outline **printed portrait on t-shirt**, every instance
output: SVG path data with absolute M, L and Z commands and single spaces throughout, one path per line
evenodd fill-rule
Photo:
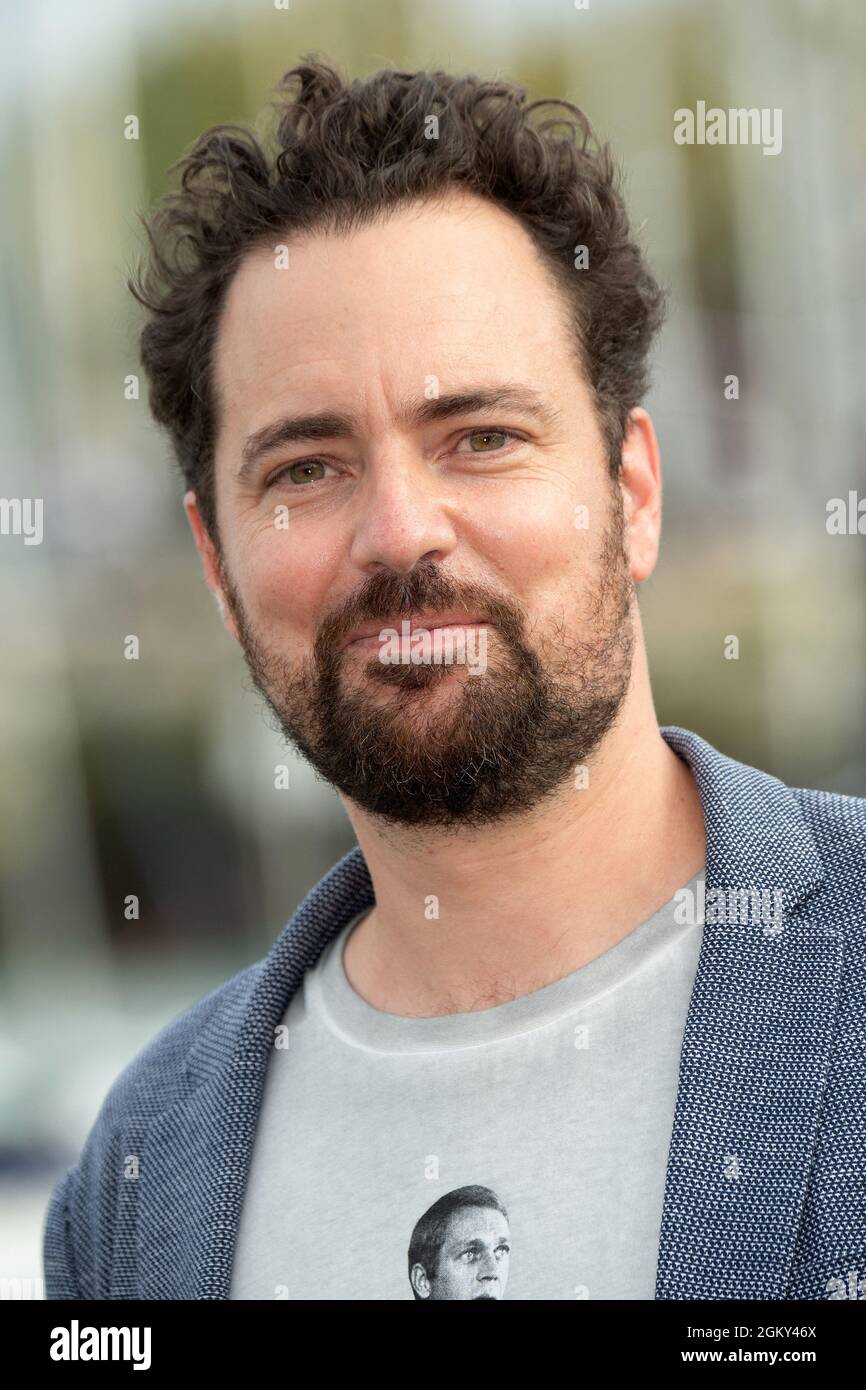
M 510 1235 L 507 1211 L 495 1193 L 485 1186 L 469 1185 L 445 1194 L 426 1210 L 413 1230 L 408 1253 L 409 1278 L 415 1300 L 496 1300 L 504 1298 L 510 1263 Z

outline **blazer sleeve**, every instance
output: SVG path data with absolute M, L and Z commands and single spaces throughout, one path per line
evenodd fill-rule
M 43 1233 L 43 1259 L 45 1294 L 46 1300 L 81 1300 L 83 1295 L 77 1283 L 70 1220 L 70 1202 L 78 1174 L 77 1167 L 73 1166 L 64 1173 L 53 1189 L 46 1214 Z

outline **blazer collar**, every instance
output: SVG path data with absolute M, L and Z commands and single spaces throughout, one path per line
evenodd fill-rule
M 685 1027 L 660 1233 L 655 1298 L 783 1298 L 809 1169 L 838 985 L 841 943 L 836 931 L 798 918 L 799 905 L 822 883 L 822 865 L 793 793 L 776 778 L 726 757 L 689 730 L 666 726 L 660 733 L 694 773 L 704 813 L 706 834 L 706 890 L 755 887 L 782 892 L 784 930 L 766 936 L 760 926 L 706 926 Z M 366 861 L 356 846 L 308 893 L 233 1005 L 233 1018 L 215 1010 L 188 1057 L 186 1095 L 143 1127 L 141 1173 L 135 1187 L 141 1298 L 227 1300 L 234 1249 L 274 1031 L 307 971 L 353 916 L 376 901 Z

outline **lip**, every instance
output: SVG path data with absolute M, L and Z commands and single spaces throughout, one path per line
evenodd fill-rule
M 393 629 L 402 635 L 402 622 L 410 623 L 410 634 L 420 630 L 432 631 L 438 628 L 463 627 L 485 625 L 489 621 L 482 616 L 472 615 L 465 612 L 450 612 L 440 615 L 419 616 L 415 615 L 403 615 L 361 625 L 348 636 L 343 645 L 343 649 L 370 638 L 377 638 L 384 629 Z

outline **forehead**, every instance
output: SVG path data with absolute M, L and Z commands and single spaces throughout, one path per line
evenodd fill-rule
M 471 365 L 473 381 L 507 377 L 544 387 L 557 363 L 569 361 L 568 307 L 525 229 L 510 214 L 476 195 L 459 191 L 436 203 L 415 203 L 392 210 L 381 220 L 348 233 L 311 233 L 250 252 L 241 264 L 226 295 L 217 340 L 213 372 L 224 421 L 254 428 L 275 404 L 320 408 L 324 391 L 330 400 L 353 398 L 363 407 L 366 392 L 422 393 L 430 374 L 442 378 L 443 391 Z
M 508 1223 L 503 1214 L 494 1207 L 462 1207 L 451 1213 L 448 1229 L 448 1238 L 452 1241 L 458 1241 L 485 1234 L 498 1235 L 507 1233 Z

